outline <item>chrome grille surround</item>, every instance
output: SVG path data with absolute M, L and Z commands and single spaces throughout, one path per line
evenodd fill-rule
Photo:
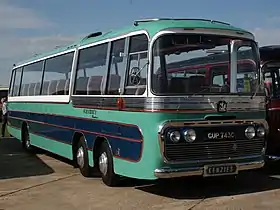
M 164 135 L 165 130 L 171 127 L 178 128 L 186 126 L 191 127 L 200 126 L 204 126 L 207 128 L 219 128 L 218 125 L 231 125 L 244 124 L 242 125 L 258 124 L 263 125 L 268 134 L 268 125 L 265 119 L 248 119 L 246 120 L 234 120 L 212 121 L 167 121 L 160 125 L 158 132 L 158 136 L 162 157 L 165 163 L 170 164 L 178 164 L 189 163 L 191 164 L 202 163 L 224 161 L 240 160 L 244 159 L 253 158 L 258 158 L 264 155 L 265 150 L 266 146 L 265 138 L 257 138 L 253 140 L 245 139 L 238 139 L 235 141 L 203 142 L 194 143 L 187 144 L 181 143 L 169 145 L 166 141 Z

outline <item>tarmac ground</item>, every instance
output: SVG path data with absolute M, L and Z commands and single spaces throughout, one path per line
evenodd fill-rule
M 41 152 L 35 155 L 26 153 L 21 147 L 19 141 L 12 138 L 0 139 L 0 210 L 21 210 L 25 209 L 32 210 L 57 210 L 87 209 L 102 210 L 121 209 L 125 210 L 142 209 L 183 210 L 191 209 L 195 210 L 216 209 L 243 210 L 260 209 L 264 210 L 273 209 L 280 209 L 280 163 L 275 163 L 260 170 L 247 172 L 239 175 L 236 180 L 230 178 L 220 177 L 208 179 L 198 178 L 184 178 L 171 180 L 151 181 L 128 179 L 123 183 L 121 187 L 111 188 L 104 185 L 99 177 L 86 178 L 81 175 L 78 169 L 73 168 L 70 162 L 47 152 Z

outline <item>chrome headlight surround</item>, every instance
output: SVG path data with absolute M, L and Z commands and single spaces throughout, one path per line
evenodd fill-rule
M 256 135 L 256 131 L 254 127 L 255 126 L 248 126 L 245 130 L 245 136 L 249 139 L 253 139 Z
M 178 143 L 179 142 L 181 138 L 181 134 L 180 131 L 175 130 L 173 131 L 168 132 L 168 136 L 170 140 L 174 143 Z
M 259 125 L 256 131 L 257 137 L 261 138 L 265 136 L 266 135 L 266 131 L 264 127 L 261 125 Z
M 191 129 L 188 129 L 184 131 L 183 134 L 184 138 L 186 142 L 191 143 L 195 141 L 196 139 L 196 134 L 195 130 Z

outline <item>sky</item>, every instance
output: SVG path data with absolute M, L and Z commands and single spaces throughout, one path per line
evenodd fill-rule
M 174 18 L 200 18 L 213 19 L 228 22 L 235 26 L 249 30 L 255 35 L 256 39 L 260 46 L 274 44 L 280 44 L 280 1 L 274 0 L 236 0 L 232 1 L 218 0 L 213 0 L 209 1 L 203 0 L 120 0 L 47 0 L 0 0 L 0 85 L 8 85 L 11 72 L 12 65 L 33 55 L 51 50 L 58 46 L 66 45 L 86 35 L 95 31 L 106 31 L 128 25 L 133 24 L 133 20 L 145 18 L 171 17 Z

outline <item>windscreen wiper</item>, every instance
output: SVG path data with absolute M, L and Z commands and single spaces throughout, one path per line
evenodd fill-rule
M 262 83 L 260 82 L 257 87 L 254 93 L 251 97 L 252 100 L 256 95 L 262 85 Z

